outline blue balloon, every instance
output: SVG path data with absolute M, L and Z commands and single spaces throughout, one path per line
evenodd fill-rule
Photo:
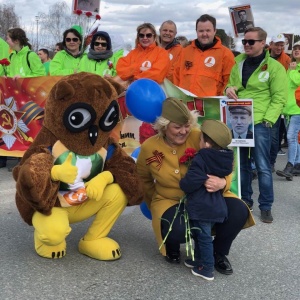
M 148 208 L 145 202 L 142 202 L 140 205 L 140 209 L 143 215 L 150 220 L 152 220 L 152 217 L 151 212 Z
M 136 148 L 131 154 L 131 157 L 136 161 L 141 149 L 141 147 Z
M 152 80 L 144 78 L 134 81 L 128 88 L 126 92 L 125 99 L 126 105 L 130 113 L 136 118 L 145 122 L 152 123 L 156 120 L 157 117 L 161 115 L 162 111 L 162 104 L 166 97 L 165 93 L 159 84 Z

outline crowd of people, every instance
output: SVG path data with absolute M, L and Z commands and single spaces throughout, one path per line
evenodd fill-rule
M 160 84 L 167 78 L 176 85 L 200 97 L 225 95 L 230 99 L 253 99 L 253 112 L 245 107 L 234 106 L 230 108 L 231 130 L 223 122 L 204 122 L 199 129 L 197 111 L 191 111 L 177 98 L 167 98 L 163 103 L 162 113 L 152 125 L 157 134 L 147 139 L 142 145 L 137 161 L 137 169 L 143 183 L 146 203 L 151 213 L 153 230 L 162 254 L 170 264 L 180 262 L 180 244 L 186 243 L 185 230 L 181 217 L 187 207 L 192 227 L 201 229 L 192 231 L 195 247 L 195 260 L 186 259 L 185 266 L 192 268 L 192 274 L 208 280 L 213 280 L 213 267 L 222 274 L 228 275 L 234 272 L 227 257 L 233 242 L 241 230 L 255 224 L 251 213 L 254 203 L 252 186 L 253 160 L 257 171 L 259 191 L 258 201 L 261 221 L 265 223 L 273 223 L 272 207 L 274 198 L 272 173 L 275 169 L 276 157 L 281 148 L 283 129 L 287 128 L 288 156 L 285 170 L 276 170 L 277 175 L 292 181 L 294 175 L 300 175 L 300 149 L 298 138 L 300 127 L 300 110 L 295 99 L 295 91 L 300 85 L 300 41 L 293 45 L 291 57 L 284 53 L 285 39 L 283 33 L 272 37 L 270 45 L 266 46 L 267 33 L 260 27 L 247 26 L 244 11 L 240 11 L 239 16 L 243 25 L 237 28 L 245 34 L 243 39 L 244 53 L 235 53 L 223 45 L 216 33 L 216 18 L 207 14 L 200 16 L 195 22 L 196 38 L 190 42 L 184 37 L 177 37 L 177 25 L 171 20 L 164 21 L 157 32 L 153 23 L 144 23 L 138 26 L 136 32 L 135 48 L 125 55 L 123 51 L 115 51 L 109 32 L 98 31 L 92 38 L 89 48 L 85 47 L 83 37 L 75 27 L 64 31 L 62 43 L 56 43 L 54 57 L 50 60 L 48 49 L 41 48 L 37 54 L 33 52 L 24 31 L 19 28 L 9 29 L 6 40 L 11 50 L 11 54 L 0 44 L 2 58 L 7 57 L 11 63 L 6 70 L 0 65 L 0 75 L 14 78 L 44 76 L 61 76 L 82 72 L 88 72 L 112 78 L 127 88 L 135 79 L 150 78 Z M 240 147 L 241 200 L 230 191 L 233 155 L 227 148 L 232 138 L 247 138 L 254 138 L 255 147 Z M 179 162 L 188 147 L 198 152 L 190 167 Z M 6 157 L 0 159 L 0 168 L 6 166 Z M 187 206 L 179 202 L 186 192 Z M 253 116 L 254 133 L 249 129 Z M 218 204 L 211 206 L 212 199 Z M 172 232 L 168 231 L 172 222 Z M 211 231 L 215 237 L 212 242 Z

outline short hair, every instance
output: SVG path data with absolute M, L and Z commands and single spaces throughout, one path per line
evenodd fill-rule
M 163 22 L 160 27 L 159 30 L 160 31 L 162 27 L 165 23 L 169 24 L 174 25 L 176 34 L 177 32 L 177 27 L 174 21 L 170 20 L 167 20 Z
M 78 37 L 81 42 L 81 44 L 79 48 L 80 50 L 83 45 L 82 44 L 82 37 L 80 33 L 75 29 L 73 28 L 71 28 L 66 30 L 65 31 L 63 34 L 63 41 L 62 43 L 65 48 L 66 48 L 66 42 L 65 40 L 68 34 L 68 33 L 72 33 L 77 37 Z
M 61 50 L 63 50 L 63 43 L 61 42 L 60 42 L 56 43 L 55 47 L 56 46 Z
M 19 41 L 20 45 L 23 46 L 28 46 L 30 50 L 32 48 L 31 44 L 30 44 L 28 39 L 24 30 L 20 28 L 10 28 L 7 32 L 12 41 Z
M 153 124 L 153 128 L 157 131 L 159 136 L 164 136 L 164 133 L 167 128 L 167 127 L 171 121 L 161 116 L 159 116 Z M 199 115 L 198 111 L 194 110 L 192 111 L 190 111 L 190 119 L 189 121 L 191 125 L 191 128 L 199 128 L 198 119 Z
M 48 58 L 49 56 L 49 51 L 47 49 L 43 48 L 42 48 L 37 51 L 41 51 L 44 52 L 47 56 Z
M 212 23 L 213 25 L 214 30 L 216 30 L 216 20 L 213 16 L 206 14 L 204 14 L 200 16 L 196 21 L 196 29 L 197 31 L 197 26 L 199 22 L 204 22 L 208 21 Z
M 258 38 L 262 40 L 266 40 L 267 36 L 267 32 L 260 27 L 252 27 L 247 29 L 246 29 L 244 33 L 244 35 L 248 32 L 257 32 L 258 34 Z
M 243 12 L 247 15 L 247 14 L 246 10 L 239 10 L 238 12 L 238 16 L 240 16 L 240 13 Z
M 140 25 L 136 28 L 137 34 L 135 42 L 135 47 L 137 47 L 139 43 L 139 34 L 142 29 L 150 29 L 152 32 L 154 36 L 154 39 L 157 45 L 159 44 L 159 41 L 158 36 L 156 32 L 156 30 L 153 24 L 149 23 L 144 23 Z

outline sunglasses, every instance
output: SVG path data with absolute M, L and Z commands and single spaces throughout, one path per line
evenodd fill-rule
M 145 37 L 149 39 L 150 38 L 154 35 L 151 33 L 144 34 L 140 33 L 138 35 L 139 38 L 145 38 Z
M 256 40 L 252 39 L 246 40 L 248 39 L 242 39 L 242 44 L 244 45 L 248 44 L 247 43 L 251 46 L 255 44 L 255 42 L 259 41 L 263 41 L 261 40 Z
M 107 43 L 105 42 L 94 42 L 94 45 L 97 46 L 101 45 L 103 47 L 107 47 Z
M 79 41 L 79 38 L 65 38 L 66 43 L 67 42 L 72 42 L 70 41 L 77 42 Z

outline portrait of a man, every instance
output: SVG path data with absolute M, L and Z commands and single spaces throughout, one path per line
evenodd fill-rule
M 247 11 L 245 10 L 241 10 L 237 11 L 237 13 L 238 17 L 240 22 L 236 23 L 236 28 L 238 33 L 244 33 L 246 29 L 253 27 L 254 27 L 254 25 L 252 21 L 248 20 Z
M 229 115 L 229 121 L 232 129 L 232 133 L 233 139 L 253 139 L 253 132 L 250 130 L 252 122 L 252 116 L 251 107 L 249 106 L 230 106 L 228 107 Z

